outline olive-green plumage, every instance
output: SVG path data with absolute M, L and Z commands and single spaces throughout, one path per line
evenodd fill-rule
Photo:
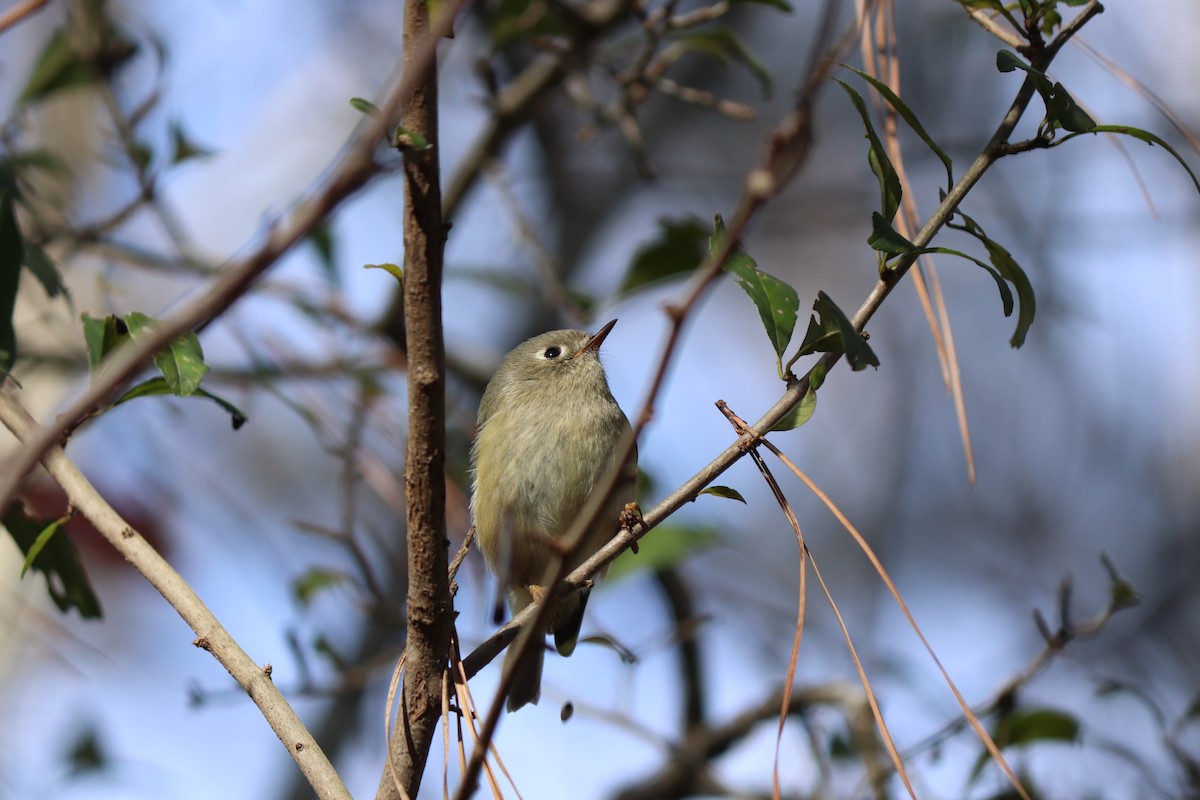
M 479 546 L 489 567 L 507 587 L 510 608 L 514 616 L 533 602 L 529 586 L 547 587 L 555 556 L 548 542 L 566 535 L 597 484 L 612 467 L 622 435 L 630 431 L 630 424 L 611 394 L 598 352 L 615 319 L 594 335 L 574 330 L 553 331 L 531 338 L 512 350 L 487 386 L 479 411 L 479 428 L 472 451 L 474 486 L 471 505 Z M 623 472 L 617 487 L 580 545 L 567 560 L 568 571 L 575 569 L 604 545 L 617 530 L 621 511 L 635 497 L 636 449 L 631 464 Z M 539 699 L 544 650 L 539 637 L 517 665 L 507 656 L 504 671 L 516 671 L 507 706 L 510 712 Z M 566 596 L 550 611 L 548 631 L 554 633 L 557 650 L 566 657 L 574 650 L 587 598 L 585 591 Z

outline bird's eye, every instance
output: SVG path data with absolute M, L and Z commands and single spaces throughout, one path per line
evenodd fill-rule
M 543 353 L 543 357 L 549 360 L 557 359 L 561 355 L 562 351 L 560 347 L 556 346 L 547 347 Z

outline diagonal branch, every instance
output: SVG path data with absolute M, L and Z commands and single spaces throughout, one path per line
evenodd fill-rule
M 268 268 L 347 199 L 363 188 L 378 171 L 374 155 L 380 143 L 386 138 L 413 92 L 417 80 L 410 73 L 396 81 L 380 105 L 381 115 L 358 129 L 317 189 L 270 224 L 265 241 L 246 255 L 230 260 L 213 279 L 207 290 L 166 319 L 147 336 L 116 353 L 93 383 L 60 414 L 52 424 L 32 428 L 22 448 L 0 472 L 0 507 L 12 498 L 21 480 L 54 445 L 64 441 L 65 437 L 147 366 L 155 354 L 180 335 L 210 322 L 238 300 Z M 437 42 L 449 30 L 466 0 L 450 0 L 426 39 L 413 52 L 413 60 L 427 64 L 435 58 Z
M 121 555 L 132 564 L 180 615 L 196 634 L 195 646 L 212 654 L 229 672 L 260 710 L 319 798 L 333 800 L 349 800 L 350 794 L 320 747 L 270 678 L 270 668 L 261 667 L 243 650 L 190 586 L 153 547 L 114 510 L 67 456 L 61 447 L 55 446 L 45 453 L 42 463 L 51 476 L 63 489 L 73 507 L 83 514 Z M 37 430 L 36 422 L 9 392 L 0 391 L 0 422 L 20 440 L 25 441 Z

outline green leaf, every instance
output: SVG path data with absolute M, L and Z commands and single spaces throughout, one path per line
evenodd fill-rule
M 993 738 L 1001 749 L 1045 742 L 1074 742 L 1078 740 L 1079 722 L 1075 717 L 1067 713 L 1050 709 L 1019 709 L 999 719 Z M 985 748 L 978 756 L 969 775 L 968 785 L 975 784 L 984 768 L 993 758 Z
M 303 575 L 294 580 L 292 584 L 292 593 L 296 600 L 303 606 L 308 606 L 316 595 L 327 589 L 353 582 L 352 577 L 345 572 L 319 568 L 312 568 Z
M 677 219 L 663 217 L 658 220 L 659 232 L 658 238 L 641 246 L 635 254 L 626 275 L 620 291 L 627 294 L 647 285 L 693 270 L 703 259 L 708 232 L 699 219 L 692 217 Z
M 877 178 L 880 185 L 881 195 L 881 212 L 885 220 L 890 224 L 898 210 L 902 196 L 902 190 L 898 174 L 888 156 L 885 148 L 874 129 L 866 103 L 859 93 L 840 79 L 833 79 L 844 88 L 858 112 L 863 123 L 869 144 L 868 162 L 872 172 Z
M 24 256 L 24 243 L 16 220 L 13 204 L 15 186 L 0 186 L 0 374 L 9 371 L 16 359 L 17 351 L 16 333 L 13 318 L 20 281 L 21 267 Z
M 711 527 L 691 527 L 675 525 L 660 525 L 640 540 L 638 554 L 628 550 L 613 562 L 607 574 L 606 583 L 611 584 L 615 581 L 642 570 L 654 570 L 676 566 L 687 558 L 720 542 L 721 538 L 716 529 Z
M 190 396 L 196 392 L 203 377 L 209 369 L 204 361 L 202 349 L 197 335 L 190 330 L 170 342 L 167 347 L 157 353 L 154 358 L 155 363 L 173 393 L 180 396 Z M 124 316 L 131 338 L 136 342 L 147 336 L 158 326 L 159 322 L 139 312 L 130 312 Z
M 848 67 L 869 83 L 890 104 L 909 126 L 940 160 L 944 166 L 947 177 L 947 192 L 953 183 L 952 161 L 942 148 L 934 141 L 912 111 L 888 85 L 868 74 L 852 67 Z
M 322 273 L 329 284 L 333 286 L 340 286 L 341 284 L 336 262 L 335 243 L 332 229 L 327 218 L 314 226 L 310 232 L 307 241 L 313 247 L 317 254 Z
M 949 227 L 969 233 L 983 244 L 993 267 L 1016 291 L 1019 302 L 1019 311 L 1017 325 L 1009 344 L 1015 348 L 1022 346 L 1036 314 L 1036 297 L 1032 286 L 1025 272 L 1006 249 L 988 237 L 980 225 L 973 219 L 960 210 L 957 214 L 964 220 L 963 225 L 949 223 Z M 1006 316 L 1011 313 L 1011 297 L 1006 302 Z M 1002 288 L 1002 296 L 1007 292 Z
M 1074 100 L 1061 82 L 1056 82 L 1053 87 L 1048 104 L 1047 114 L 1048 118 L 1059 126 L 1070 132 L 1086 132 L 1096 127 L 1096 123 Z
M 1016 746 L 1045 741 L 1054 741 L 1071 742 L 1077 741 L 1080 726 L 1076 717 L 1067 713 L 1050 709 L 1034 709 L 1030 710 L 1020 710 L 1010 715 L 1003 722 L 1008 736 L 998 735 L 997 739 L 1006 740 L 1008 746 Z
M 195 158 L 207 158 L 213 156 L 215 152 L 199 145 L 187 135 L 179 121 L 173 121 L 170 125 L 170 133 L 172 144 L 171 164 L 177 164 Z
M 194 392 L 192 396 L 211 400 L 231 415 L 231 422 L 233 430 L 238 430 L 242 427 L 249 421 L 247 416 L 237 407 L 230 402 L 200 387 Z
M 1044 99 L 1048 99 L 1053 92 L 1053 86 L 1047 77 L 1041 72 L 1031 67 L 1015 53 L 1007 49 L 998 51 L 996 58 L 997 69 L 1004 74 L 1018 70 L 1022 70 L 1033 78 L 1037 89 Z
M 785 431 L 795 429 L 806 423 L 812 416 L 815 411 L 816 403 L 816 394 L 811 382 L 808 390 L 798 403 L 782 418 L 772 427 L 770 431 Z
M 64 89 L 88 84 L 97 79 L 98 74 L 93 65 L 79 54 L 71 45 L 65 28 L 60 28 L 50 38 L 43 47 L 31 75 L 17 101 L 18 105 L 25 105 L 44 98 Z
M 168 383 L 164 377 L 156 377 L 147 380 L 131 388 L 119 397 L 110 407 L 114 407 L 135 399 L 152 396 L 181 396 Z M 238 430 L 248 422 L 248 417 L 238 408 L 228 401 L 202 388 L 198 388 L 188 396 L 211 400 L 231 415 L 233 429 Z
M 19 578 L 23 579 L 25 575 L 37 557 L 59 529 L 69 518 L 65 516 L 49 523 L 38 535 L 29 549 L 19 574 Z
M 383 263 L 379 264 L 368 264 L 364 265 L 364 269 L 380 269 L 385 271 L 392 275 L 399 283 L 403 284 L 403 270 L 400 266 L 393 263 Z
M 815 316 L 810 316 L 809 325 L 798 355 L 805 355 L 817 352 L 844 354 L 852 369 L 857 371 L 869 366 L 879 367 L 878 358 L 862 336 L 856 331 L 848 318 L 824 291 L 820 291 L 813 307 L 820 320 Z
M 405 149 L 415 151 L 423 151 L 429 149 L 431 146 L 427 139 L 419 133 L 412 131 L 402 126 L 398 126 L 395 131 L 394 138 L 394 143 L 397 148 Z
M 370 101 L 363 98 L 355 97 L 349 99 L 350 105 L 356 110 L 374 119 L 378 119 L 382 117 L 382 112 L 375 104 Z
M 735 276 L 736 282 L 751 299 L 758 311 L 765 330 L 776 352 L 781 378 L 783 374 L 781 358 L 792 337 L 797 319 L 799 300 L 796 291 L 788 284 L 758 269 L 755 261 L 738 247 L 730 255 L 725 265 L 725 270 Z M 714 229 L 709 241 L 710 254 L 722 249 L 727 234 L 723 221 L 719 215 L 714 219 Z
M 1141 597 L 1132 584 L 1122 577 L 1108 555 L 1101 552 L 1101 561 L 1110 579 L 1110 611 L 1114 612 L 1137 605 L 1141 602 Z
M 93 318 L 85 312 L 81 316 L 90 372 L 94 375 L 105 357 L 128 340 L 128 330 L 124 323 L 112 314 L 102 318 Z
M 91 587 L 74 543 L 68 535 L 52 536 L 43 541 L 40 553 L 35 553 L 36 560 L 31 559 L 32 569 L 45 575 L 48 591 L 54 603 L 63 613 L 75 607 L 84 619 L 96 619 L 102 616 L 99 602 Z M 13 500 L 0 519 L 22 552 L 27 555 L 47 528 L 47 522 L 28 515 L 21 500 Z
M 770 74 L 766 68 L 729 27 L 716 26 L 697 30 L 692 30 L 677 36 L 676 40 L 686 51 L 710 56 L 722 64 L 727 64 L 731 61 L 742 64 L 751 72 L 758 81 L 764 97 L 769 98 L 772 91 L 772 82 Z
M 1154 134 L 1138 128 L 1122 125 L 1095 125 L 1089 129 L 1065 136 L 1054 145 L 1057 146 L 1086 133 L 1094 134 L 1109 133 L 1131 136 L 1152 146 L 1157 145 L 1165 149 L 1183 168 L 1192 180 L 1198 192 L 1200 192 L 1200 180 L 1180 154 L 1167 142 Z
M 721 485 L 711 486 L 702 490 L 697 494 L 709 494 L 717 497 L 739 501 L 746 505 L 746 500 L 740 492 L 730 487 Z
M 872 248 L 889 255 L 899 255 L 911 252 L 916 249 L 915 245 L 897 232 L 889 222 L 878 212 L 872 212 L 872 232 L 867 241 Z
M 935 253 L 955 256 L 971 262 L 982 268 L 993 278 L 1001 295 L 1004 314 L 1006 317 L 1011 315 L 1014 308 L 1014 300 L 1012 292 L 1001 273 L 991 266 L 963 252 L 949 248 L 941 247 L 923 249 L 920 253 Z M 1022 344 L 1024 335 L 1022 331 Z
M 24 241 L 23 262 L 25 266 L 41 284 L 48 298 L 52 299 L 61 295 L 69 298 L 69 294 L 56 266 L 41 247 L 29 241 Z

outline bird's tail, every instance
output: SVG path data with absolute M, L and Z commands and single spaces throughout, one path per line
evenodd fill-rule
M 507 710 L 511 713 L 528 704 L 537 704 L 540 694 L 545 649 L 540 637 L 536 637 L 535 641 L 531 642 L 524 653 L 517 660 L 515 647 L 510 646 L 506 654 L 503 670 L 504 674 L 513 673 L 511 687 L 507 701 Z

